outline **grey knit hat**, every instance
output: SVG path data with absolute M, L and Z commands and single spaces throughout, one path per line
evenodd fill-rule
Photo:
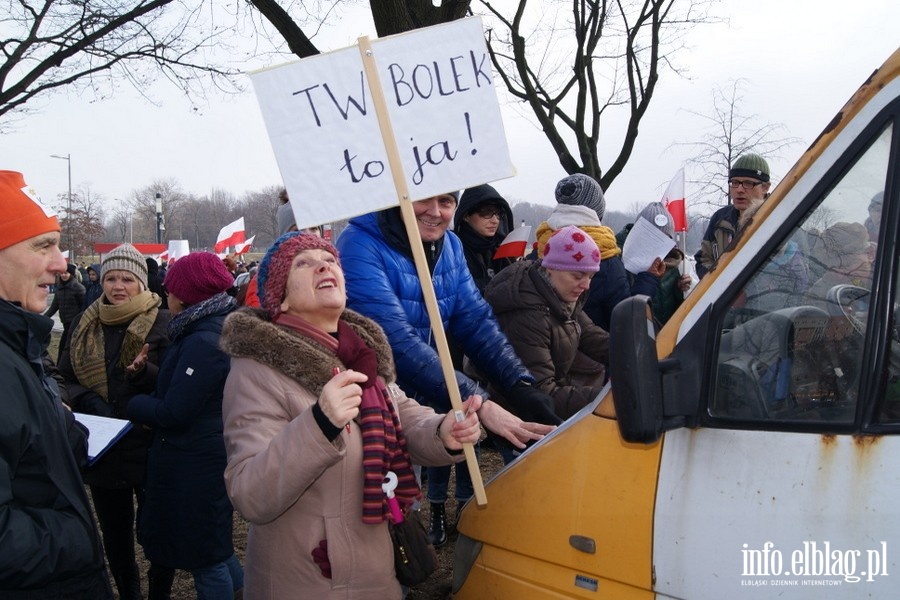
M 605 200 L 603 191 L 598 182 L 589 176 L 579 173 L 568 176 L 559 181 L 555 190 L 556 201 L 561 204 L 576 205 L 583 205 L 595 211 L 602 222 L 605 212 Z
M 669 237 L 674 239 L 674 223 L 672 218 L 668 211 L 661 202 L 652 202 L 645 207 L 638 216 L 642 217 Z
M 767 161 L 757 154 L 751 153 L 747 153 L 739 157 L 733 164 L 729 172 L 729 179 L 736 177 L 748 177 L 764 182 L 770 181 L 770 171 Z
M 283 204 L 277 209 L 276 219 L 279 237 L 287 232 L 292 226 L 296 226 L 295 216 L 291 207 L 290 202 Z
M 143 285 L 144 289 L 148 289 L 148 275 L 147 264 L 143 255 L 133 246 L 127 243 L 123 243 L 115 248 L 104 256 L 101 266 L 101 281 L 108 271 L 121 270 L 133 273 Z

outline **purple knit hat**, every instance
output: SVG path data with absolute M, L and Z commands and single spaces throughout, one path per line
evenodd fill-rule
M 598 272 L 601 258 L 599 249 L 591 237 L 576 226 L 566 226 L 554 233 L 544 246 L 543 257 L 541 265 L 546 268 L 564 271 Z
M 278 238 L 268 250 L 261 262 L 257 275 L 257 292 L 262 306 L 273 319 L 281 312 L 281 305 L 285 297 L 288 276 L 290 271 L 293 258 L 303 251 L 313 249 L 321 249 L 333 254 L 340 264 L 338 251 L 329 241 L 312 234 L 291 231 Z
M 167 290 L 187 305 L 194 305 L 231 288 L 234 284 L 234 279 L 223 263 L 215 254 L 208 252 L 194 252 L 177 260 L 167 271 L 164 283 Z

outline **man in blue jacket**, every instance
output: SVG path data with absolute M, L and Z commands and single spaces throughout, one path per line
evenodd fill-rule
M 60 228 L 54 212 L 42 204 L 18 172 L 0 170 L 0 379 L 3 383 L 3 416 L 0 420 L 0 597 L 8 600 L 38 598 L 104 600 L 113 598 L 104 564 L 103 553 L 78 465 L 87 459 L 87 436 L 60 400 L 58 385 L 44 372 L 42 361 L 50 338 L 52 320 L 40 314 L 46 309 L 49 290 L 57 274 L 66 271 L 66 263 L 59 249 Z
M 553 411 L 552 399 L 532 386 L 533 379 L 500 329 L 491 308 L 483 299 L 470 274 L 459 237 L 447 231 L 455 211 L 458 197 L 454 194 L 446 194 L 412 203 L 417 226 L 423 243 L 444 328 L 473 364 L 490 382 L 490 398 L 503 404 L 515 413 L 517 418 L 495 402 L 485 402 L 478 414 L 485 427 L 522 449 L 527 441 L 541 438 L 553 428 L 538 424 L 556 425 L 562 422 Z M 442 413 L 450 410 L 450 401 L 432 334 L 423 294 L 399 207 L 353 218 L 337 241 L 346 278 L 348 307 L 370 317 L 382 326 L 391 344 L 397 369 L 398 383 L 406 393 Z M 432 511 L 431 538 L 438 545 L 447 540 L 443 500 L 434 497 L 429 489 Z M 473 380 L 457 370 L 457 380 L 462 398 L 476 393 L 488 397 Z

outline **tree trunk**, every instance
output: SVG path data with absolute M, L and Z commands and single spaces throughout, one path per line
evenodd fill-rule
M 370 8 L 378 36 L 382 37 L 411 30 L 451 21 L 464 17 L 468 10 L 471 0 L 444 0 L 440 6 L 434 6 L 430 0 L 370 0 Z

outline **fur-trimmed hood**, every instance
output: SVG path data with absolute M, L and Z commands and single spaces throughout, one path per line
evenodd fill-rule
M 323 387 L 333 376 L 334 366 L 344 371 L 346 367 L 329 348 L 290 329 L 272 323 L 264 309 L 245 307 L 234 312 L 226 319 L 220 339 L 220 346 L 225 353 L 234 358 L 249 358 L 272 368 L 297 381 L 305 388 L 317 395 L 321 394 Z M 396 377 L 392 352 L 384 332 L 377 323 L 349 309 L 341 315 L 341 320 L 348 324 L 378 356 L 378 374 L 388 383 L 393 383 Z

